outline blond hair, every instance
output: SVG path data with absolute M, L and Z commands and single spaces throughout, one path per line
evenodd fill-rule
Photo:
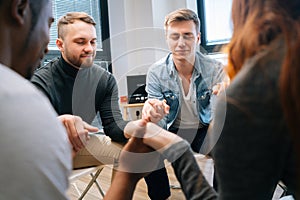
M 63 38 L 63 37 L 65 33 L 65 29 L 64 27 L 69 24 L 73 24 L 76 20 L 79 20 L 89 24 L 96 26 L 96 24 L 94 20 L 91 16 L 84 12 L 70 12 L 60 18 L 58 21 L 57 25 L 58 31 L 58 38 Z
M 201 32 L 200 31 L 200 21 L 196 13 L 193 11 L 189 9 L 183 8 L 184 9 L 179 9 L 172 12 L 168 14 L 165 18 L 164 27 L 166 32 L 167 32 L 168 26 L 173 22 L 184 21 L 188 21 L 192 20 L 194 23 L 195 24 L 197 33 Z

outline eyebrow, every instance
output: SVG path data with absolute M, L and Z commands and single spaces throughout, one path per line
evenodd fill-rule
M 185 32 L 187 33 L 183 33 L 183 35 L 193 35 L 193 33 L 191 32 Z M 174 33 L 170 33 L 170 35 L 182 35 L 180 33 L 172 32 Z
M 86 38 L 81 37 L 77 38 L 75 38 L 73 39 L 77 41 L 78 40 L 89 40 Z M 93 40 L 97 40 L 97 38 L 92 38 L 94 39 L 90 39 Z

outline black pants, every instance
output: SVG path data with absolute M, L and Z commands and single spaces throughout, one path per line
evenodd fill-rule
M 168 177 L 167 173 L 166 168 L 161 168 L 161 169 L 154 171 L 144 178 L 147 185 L 148 191 L 148 196 L 149 196 L 151 200 L 165 200 L 171 195 L 170 190 L 170 186 Z
M 208 126 L 203 126 L 203 127 L 196 129 L 181 129 L 173 127 L 171 127 L 170 126 L 169 131 L 176 134 L 189 142 L 193 151 L 199 153 L 201 147 L 204 141 L 206 134 L 207 134 Z
M 148 195 L 151 199 L 152 200 L 163 200 L 167 199 L 170 195 L 170 190 L 169 181 L 167 173 L 166 168 L 162 168 L 153 172 L 146 177 L 145 176 L 145 181 L 147 185 L 148 189 Z M 192 150 L 195 152 L 199 152 L 199 151 L 204 140 L 207 132 L 208 127 L 204 126 L 199 129 L 187 129 L 181 130 L 177 128 L 170 128 L 169 131 L 174 133 L 180 136 L 188 141 L 191 145 Z

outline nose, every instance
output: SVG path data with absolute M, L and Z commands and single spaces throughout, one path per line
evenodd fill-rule
M 178 40 L 178 46 L 185 46 L 185 42 L 186 42 L 183 36 L 180 36 Z
M 85 52 L 93 52 L 94 49 L 92 44 L 88 43 L 87 43 L 84 49 Z

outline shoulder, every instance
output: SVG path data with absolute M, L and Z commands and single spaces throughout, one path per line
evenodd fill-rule
M 39 116 L 45 116 L 49 117 L 49 123 L 53 123 L 57 125 L 53 126 L 57 128 L 59 127 L 56 120 L 56 114 L 53 109 L 47 98 L 35 87 L 27 80 L 20 76 L 20 75 L 9 69 L 1 68 L 2 66 L 0 64 L 0 78 L 2 83 L 0 86 L 0 97 L 2 105 L 6 104 L 10 106 L 12 110 L 11 111 L 14 115 L 22 113 L 24 113 L 27 115 L 27 119 L 23 119 L 28 122 L 28 128 L 30 128 L 30 123 L 34 127 L 40 124 L 38 122 L 44 120 L 46 119 Z M 31 119 L 37 117 L 36 121 Z M 8 84 L 11 87 L 7 87 Z
M 12 97 L 22 96 L 27 95 L 25 96 L 31 97 L 31 95 L 36 95 L 37 91 L 30 82 L 22 77 L 14 71 L 0 64 L 0 79 L 2 84 L 0 86 L 0 98 L 4 98 L 4 96 L 8 98 L 14 98 Z M 8 84 L 11 87 L 7 87 Z
M 45 80 L 47 80 L 53 77 L 53 73 L 57 71 L 55 70 L 50 70 L 54 67 L 57 67 L 58 65 L 58 58 L 55 58 L 45 65 L 37 69 L 36 70 L 33 75 L 31 79 L 31 82 L 36 82 L 40 79 Z
M 160 59 L 150 66 L 149 71 L 159 73 L 164 70 L 168 70 L 166 68 L 169 64 L 173 62 L 172 60 L 172 56 L 173 55 L 169 54 L 168 55 Z
M 207 55 L 205 55 L 199 52 L 196 52 L 196 63 L 197 61 L 200 65 L 202 69 L 203 68 L 205 70 L 223 69 L 223 64 L 215 59 L 211 58 Z
M 237 98 L 243 94 L 247 94 L 252 93 L 255 97 L 260 96 L 260 101 L 267 100 L 272 100 L 269 98 L 274 98 L 274 96 L 279 95 L 278 92 L 280 71 L 282 62 L 285 55 L 284 48 L 275 45 L 273 49 L 263 51 L 255 56 L 247 60 L 241 70 L 233 80 L 229 87 L 228 86 L 227 95 L 234 96 Z
M 52 59 L 52 60 L 43 66 L 39 68 L 36 70 L 36 74 L 40 74 L 45 73 L 51 69 L 52 67 L 56 67 L 58 66 L 60 57 L 59 57 Z
M 41 125 L 37 122 L 45 120 L 49 123 L 53 123 L 55 127 L 60 129 L 59 133 L 63 132 L 56 120 L 56 114 L 53 109 L 51 105 L 44 95 L 35 87 L 27 80 L 17 74 L 13 71 L 9 69 L 5 69 L 1 68 L 0 71 L 1 82 L 3 83 L 0 87 L 0 95 L 1 103 L 11 107 L 11 111 L 15 116 L 18 112 L 18 117 L 22 116 L 19 114 L 23 113 L 27 116 L 23 120 L 28 122 L 24 124 L 29 128 L 38 127 L 36 126 Z M 6 85 L 10 85 L 10 87 L 3 87 Z M 46 118 L 41 118 L 41 116 L 46 116 Z M 34 121 L 33 118 L 37 118 Z M 16 116 L 16 120 L 18 119 Z
M 96 64 L 92 64 L 94 65 L 92 66 L 90 72 L 94 74 L 94 75 L 101 76 L 109 77 L 113 77 L 113 76 L 110 72 L 106 70 L 102 67 Z
M 2 115 L 0 122 L 1 132 L 1 147 L 6 149 L 8 153 L 0 152 L 2 159 L 8 158 L 12 163 L 17 162 L 12 166 L 15 168 L 21 167 L 21 170 L 27 175 L 23 178 L 28 178 L 31 183 L 33 179 L 38 178 L 45 179 L 45 177 L 52 177 L 52 180 L 62 183 L 71 168 L 71 154 L 67 136 L 64 129 L 57 119 L 54 111 L 48 100 L 27 80 L 7 68 L 3 70 L 0 65 L 0 80 L 4 85 L 0 84 L 0 98 L 1 104 L 0 111 Z M 31 169 L 42 167 L 52 169 L 48 171 L 46 175 L 36 173 Z M 31 163 L 30 167 L 22 166 L 22 159 Z M 46 164 L 43 160 L 51 161 Z M 9 88 L 3 86 L 9 84 Z M 11 146 L 15 149 L 12 152 Z M 18 155 L 14 156 L 15 151 Z M 11 141 L 15 142 L 12 145 Z M 51 173 L 55 174 L 54 177 Z
M 91 69 L 92 76 L 98 80 L 98 87 L 102 88 L 103 89 L 109 87 L 109 85 L 116 85 L 116 80 L 112 73 L 111 73 L 100 66 L 95 64 L 94 64 Z

